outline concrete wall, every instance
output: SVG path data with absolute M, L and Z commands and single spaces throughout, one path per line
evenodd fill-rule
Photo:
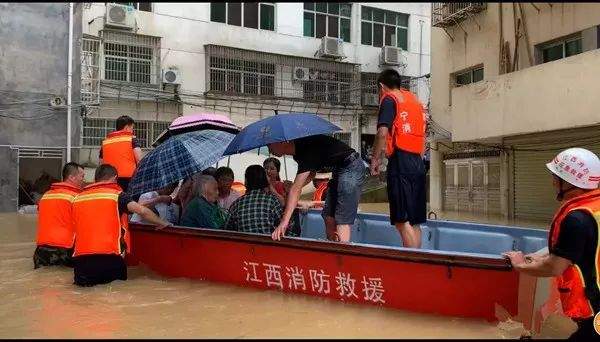
M 453 141 L 465 141 L 579 127 L 592 125 L 600 123 L 598 111 L 600 100 L 598 96 L 597 77 L 600 73 L 600 50 L 595 50 L 563 59 L 529 68 L 516 72 L 494 77 L 482 82 L 452 89 L 453 100 L 452 113 Z
M 0 105 L 0 145 L 48 147 L 57 147 L 66 146 L 67 126 L 66 107 L 55 109 L 49 108 L 49 102 L 53 95 L 60 96 L 66 100 L 67 94 L 68 43 L 69 25 L 69 3 L 0 3 L 0 102 L 7 105 Z M 18 190 L 17 159 L 1 159 L 6 161 L 0 167 L 0 181 L 3 185 L 3 198 L 0 202 L 0 211 L 12 211 L 16 209 L 16 203 L 9 200 L 16 196 Z M 81 6 L 76 3 L 74 12 L 73 69 L 73 101 L 76 105 L 79 101 L 80 85 L 79 47 L 78 40 L 81 36 Z M 73 120 L 73 143 L 78 142 L 79 129 Z M 73 117 L 78 117 L 79 113 L 78 109 L 73 109 Z
M 445 128 L 454 132 L 457 121 L 453 120 L 450 106 L 454 107 L 454 101 L 466 102 L 468 98 L 458 99 L 451 88 L 451 74 L 479 64 L 484 65 L 484 81 L 496 80 L 500 69 L 500 26 L 502 26 L 503 41 L 509 41 L 511 61 L 514 57 L 515 31 L 512 3 L 487 3 L 487 9 L 476 15 L 474 20 L 460 22 L 466 33 L 458 25 L 447 30 L 454 38 L 453 42 L 441 28 L 432 28 L 431 44 L 436 53 L 432 55 L 431 112 L 434 119 Z M 535 64 L 537 45 L 584 30 L 584 51 L 598 48 L 596 25 L 600 25 L 600 3 L 535 3 L 540 12 L 529 3 L 522 3 L 530 44 L 529 49 Z M 482 138 L 493 135 L 501 135 L 509 131 L 503 126 L 511 122 L 498 124 L 499 112 L 493 112 L 498 109 L 478 106 L 475 110 L 479 115 L 486 116 L 486 113 L 495 116 L 495 120 L 479 123 L 489 127 L 483 128 L 482 135 L 472 134 L 459 139 Z M 519 40 L 518 63 L 518 70 L 523 70 L 532 66 L 529 61 L 525 39 Z M 528 77 L 540 77 L 541 74 L 554 72 L 557 64 L 575 63 L 566 61 L 557 61 L 538 67 L 537 72 Z M 528 117 L 533 117 L 540 121 L 547 116 L 545 109 L 531 104 L 526 112 Z M 580 77 L 571 75 L 557 83 L 564 87 L 583 88 Z M 523 96 L 533 99 L 542 92 L 534 86 L 529 87 L 525 86 Z M 575 125 L 588 125 L 585 108 L 569 122 L 581 121 Z M 523 126 L 520 130 L 534 132 L 539 130 L 539 126 Z M 479 95 L 486 97 L 495 91 L 486 87 L 485 92 Z M 584 98 L 583 94 L 571 92 L 569 96 L 580 99 Z M 534 81 L 540 84 L 552 80 L 547 78 Z M 457 90 L 456 95 L 461 96 L 470 92 Z M 500 25 L 499 7 L 502 6 L 502 25 Z M 461 127 L 460 131 L 470 130 L 472 126 Z M 455 110 L 458 115 L 464 114 L 459 110 Z M 520 110 L 517 116 L 524 112 Z M 523 108 L 516 106 L 512 108 Z

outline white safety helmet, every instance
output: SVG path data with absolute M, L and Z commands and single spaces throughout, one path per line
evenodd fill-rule
M 563 180 L 581 189 L 597 189 L 600 182 L 600 160 L 597 155 L 587 149 L 579 148 L 570 148 L 561 152 L 550 162 L 546 164 L 547 168 L 554 174 Z

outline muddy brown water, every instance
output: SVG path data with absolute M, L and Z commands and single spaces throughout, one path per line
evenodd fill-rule
M 142 267 L 129 267 L 129 280 L 88 288 L 80 288 L 72 285 L 72 269 L 53 267 L 34 270 L 31 256 L 35 248 L 36 215 L 0 214 L 0 338 L 256 338 L 467 338 L 476 339 L 517 337 L 514 332 L 483 320 L 467 319 L 421 314 L 391 309 L 343 303 L 321 298 L 239 287 L 230 285 L 183 279 L 165 279 Z M 568 336 L 575 326 L 564 317 L 551 317 L 545 324 L 540 337 L 562 338 Z

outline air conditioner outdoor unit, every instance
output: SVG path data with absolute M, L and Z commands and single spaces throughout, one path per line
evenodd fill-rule
M 293 74 L 293 80 L 302 81 L 308 81 L 309 79 L 309 72 L 310 72 L 309 68 L 303 67 L 294 67 Z
M 121 5 L 119 4 L 107 3 L 106 8 L 105 25 L 124 29 L 133 29 L 135 25 L 134 8 L 129 6 Z
M 322 37 L 321 45 L 317 53 L 318 57 L 323 57 L 334 58 L 336 59 L 345 57 L 343 53 L 343 40 L 338 38 L 328 37 Z
M 363 105 L 366 106 L 378 106 L 379 104 L 379 98 L 378 94 L 374 94 L 366 93 L 364 94 L 363 95 Z
M 381 56 L 381 64 L 386 65 L 402 65 L 402 60 L 401 62 L 402 57 L 401 53 L 402 49 L 400 48 L 395 47 L 391 46 L 384 46 L 382 47 Z
M 179 70 L 175 68 L 171 68 L 167 69 L 164 69 L 162 75 L 162 82 L 165 84 L 180 84 L 181 76 L 181 74 Z

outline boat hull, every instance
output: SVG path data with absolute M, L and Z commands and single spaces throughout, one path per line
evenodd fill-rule
M 529 326 L 534 303 L 527 300 L 535 288 L 535 281 L 527 280 L 512 269 L 506 260 L 465 255 L 455 255 L 407 249 L 403 250 L 364 245 L 347 245 L 308 239 L 286 239 L 276 242 L 265 236 L 233 232 L 176 227 L 158 231 L 149 225 L 132 224 L 130 229 L 131 237 L 131 253 L 127 258 L 130 265 L 143 264 L 164 277 L 181 277 L 227 283 L 243 286 L 323 297 L 345 302 L 374 305 L 431 314 L 496 320 L 496 305 L 502 306 L 512 317 L 519 317 Z

